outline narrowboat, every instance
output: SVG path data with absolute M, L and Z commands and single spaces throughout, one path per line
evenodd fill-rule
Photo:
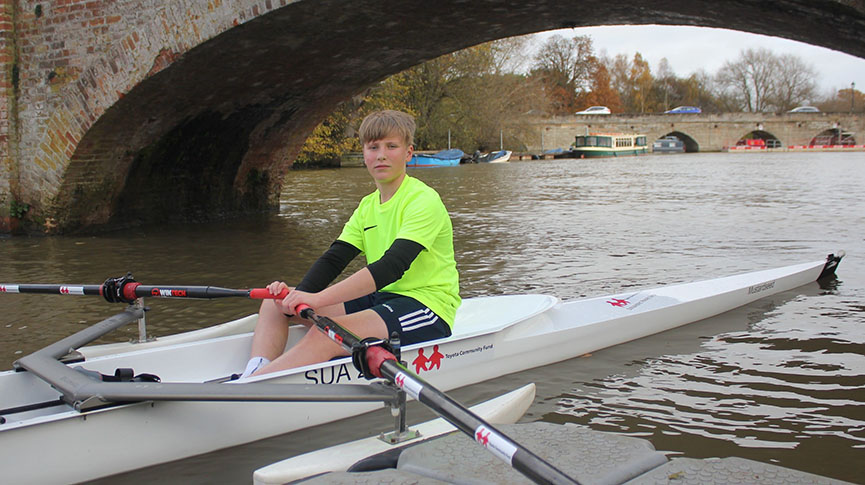
M 592 133 L 590 134 L 576 136 L 575 142 L 571 147 L 571 155 L 575 158 L 598 157 L 611 157 L 643 155 L 648 153 L 647 136 L 643 134 L 609 133 Z

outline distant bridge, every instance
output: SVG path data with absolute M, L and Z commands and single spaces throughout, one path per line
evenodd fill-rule
M 735 113 L 713 114 L 702 113 L 698 114 L 659 114 L 579 115 L 530 120 L 536 128 L 537 137 L 527 141 L 529 152 L 537 152 L 558 148 L 566 148 L 573 143 L 576 135 L 591 132 L 616 132 L 645 134 L 650 142 L 668 135 L 673 135 L 685 142 L 687 152 L 721 151 L 724 147 L 736 145 L 739 140 L 746 138 L 759 138 L 778 141 L 781 146 L 808 145 L 814 140 L 825 139 L 839 133 L 850 133 L 857 144 L 865 144 L 865 117 L 861 114 L 835 113 Z
M 31 205 L 26 220 L 31 230 L 68 231 L 95 225 L 210 217 L 239 212 L 276 209 L 283 178 L 309 132 L 341 102 L 390 75 L 438 56 L 493 39 L 569 27 L 627 24 L 687 25 L 726 28 L 794 39 L 865 57 L 865 4 L 859 0 L 775 0 L 675 0 L 664 2 L 637 0 L 471 0 L 171 0 L 76 0 L 35 2 L 0 0 L 0 190 L 0 223 L 7 214 L 11 200 Z M 699 133 L 694 125 L 694 138 L 702 146 L 719 146 L 727 141 Z M 668 118 L 674 124 L 687 118 Z

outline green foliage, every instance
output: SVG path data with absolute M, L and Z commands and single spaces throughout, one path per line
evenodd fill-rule
M 363 117 L 374 110 L 391 109 L 404 111 L 414 116 L 416 121 L 415 148 L 419 150 L 436 150 L 448 147 L 449 134 L 451 146 L 471 153 L 476 149 L 498 148 L 501 134 L 505 132 L 505 139 L 509 147 L 521 149 L 530 130 L 520 115 L 545 104 L 543 94 L 533 81 L 511 72 L 524 40 L 504 39 L 442 56 L 389 77 L 369 89 L 358 99 L 343 105 L 316 128 L 304 145 L 296 163 L 319 164 L 348 152 L 361 149 L 354 133 Z
M 9 209 L 10 216 L 19 219 L 23 218 L 26 213 L 30 210 L 30 204 L 20 202 L 16 200 L 12 200 L 10 204 Z
M 351 120 L 351 112 L 350 105 L 344 104 L 315 128 L 302 147 L 294 163 L 305 165 L 331 165 L 340 159 L 346 152 L 359 150 L 359 144 L 355 138 L 345 135 Z

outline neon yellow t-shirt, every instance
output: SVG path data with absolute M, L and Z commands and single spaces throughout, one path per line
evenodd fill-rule
M 424 248 L 401 278 L 379 290 L 411 297 L 427 306 L 452 327 L 457 309 L 461 303 L 459 295 L 459 277 L 454 255 L 452 224 L 446 208 L 437 192 L 418 179 L 406 175 L 397 191 L 390 200 L 382 204 L 378 190 L 364 197 L 344 227 L 338 239 L 357 247 L 364 253 L 368 264 L 378 261 L 397 238 L 417 242 Z

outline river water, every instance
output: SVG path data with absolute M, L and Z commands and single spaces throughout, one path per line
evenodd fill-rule
M 523 421 L 571 422 L 650 440 L 657 449 L 692 458 L 739 456 L 858 483 L 865 483 L 865 170 L 865 153 L 683 154 L 595 160 L 553 160 L 453 167 L 410 172 L 438 190 L 452 215 L 463 296 L 545 292 L 565 300 L 695 280 L 822 259 L 830 252 L 847 250 L 836 282 L 823 286 L 812 284 L 701 322 L 554 365 L 503 377 L 451 393 L 468 405 L 532 381 L 538 384 L 538 396 Z M 373 189 L 364 168 L 290 172 L 277 214 L 206 224 L 146 227 L 96 236 L 0 239 L 0 283 L 42 282 L 96 284 L 129 271 L 142 283 L 260 287 L 277 278 L 295 282 L 338 233 L 360 197 Z M 377 412 L 349 422 L 336 423 L 103 480 L 158 480 L 171 483 L 249 483 L 252 470 L 288 456 L 381 431 L 392 423 L 386 412 Z M 0 360 L 7 369 L 13 360 L 121 310 L 95 297 L 0 295 Z M 224 321 L 256 311 L 256 303 L 246 300 L 187 301 L 150 299 L 149 332 L 162 335 Z M 429 413 L 414 406 L 409 422 L 430 418 Z M 136 327 L 116 332 L 118 340 L 136 336 Z

